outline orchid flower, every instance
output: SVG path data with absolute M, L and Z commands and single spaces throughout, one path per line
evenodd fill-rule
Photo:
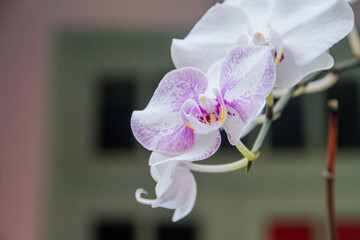
M 150 158 L 150 165 L 172 160 L 193 161 L 201 160 L 209 157 L 219 148 L 221 137 L 218 128 L 223 127 L 227 133 L 229 141 L 232 145 L 237 144 L 244 130 L 263 106 L 266 98 L 272 90 L 275 82 L 275 66 L 271 51 L 267 46 L 253 46 L 246 48 L 237 48 L 231 49 L 223 60 L 218 62 L 211 67 L 206 74 L 195 68 L 185 68 L 173 70 L 164 76 L 146 108 L 141 111 L 134 111 L 131 120 L 131 125 L 135 138 L 146 148 L 154 152 Z
M 157 183 L 155 190 L 157 198 L 155 199 L 146 199 L 140 195 L 148 193 L 142 189 L 138 189 L 135 194 L 137 201 L 146 205 L 150 205 L 154 208 L 161 207 L 171 209 L 175 209 L 172 219 L 173 222 L 177 222 L 189 214 L 193 208 L 196 199 L 197 189 L 195 178 L 188 168 L 180 166 L 180 161 L 170 161 L 153 166 L 151 166 L 151 174 L 153 178 Z
M 230 48 L 235 46 L 264 45 L 272 46 L 278 73 L 275 87 L 284 88 L 293 86 L 307 75 L 315 71 L 332 68 L 334 60 L 326 51 L 332 46 L 347 35 L 353 29 L 354 18 L 352 9 L 345 0 L 225 0 L 224 4 L 218 4 L 209 9 L 184 40 L 174 39 L 171 48 L 172 59 L 177 68 L 192 66 L 207 71 L 212 64 L 222 58 Z

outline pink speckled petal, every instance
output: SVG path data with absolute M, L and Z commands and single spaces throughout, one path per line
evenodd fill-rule
M 256 47 L 235 48 L 230 51 L 224 60 L 222 64 L 220 83 L 221 90 L 225 100 L 225 103 L 236 110 L 245 124 L 258 112 L 264 101 L 274 87 L 276 75 L 275 72 L 275 67 L 270 47 L 262 46 L 254 46 Z
M 205 71 L 215 62 L 222 59 L 230 48 L 235 45 L 236 42 L 240 35 L 249 33 L 250 22 L 246 13 L 240 8 L 236 6 L 228 6 L 221 4 L 217 4 L 208 10 L 191 31 L 184 40 L 173 39 L 171 50 L 171 54 L 174 65 L 178 68 L 189 66 L 197 67 L 204 71 Z
M 203 72 L 197 69 L 193 68 L 183 68 L 174 70 L 165 75 L 161 81 L 149 103 L 143 111 L 160 112 L 179 112 L 183 103 L 188 99 L 192 99 L 198 102 L 198 96 L 206 91 L 208 84 L 206 76 Z
M 134 136 L 143 146 L 149 150 L 162 152 L 172 154 L 179 154 L 185 152 L 192 147 L 194 140 L 193 131 L 185 126 L 181 118 L 180 110 L 184 102 L 189 99 L 193 99 L 197 103 L 199 94 L 204 93 L 207 87 L 207 80 L 205 74 L 199 70 L 192 68 L 185 68 L 172 71 L 164 76 L 148 105 L 143 111 L 134 111 L 131 120 L 131 126 Z
M 292 0 L 290 4 L 288 0 L 275 0 L 270 10 L 269 23 L 270 28 L 275 29 L 282 37 L 284 45 L 290 52 L 298 65 L 304 65 L 309 63 L 347 35 L 353 29 L 354 19 L 353 11 L 347 2 L 343 0 Z
M 180 154 L 175 156 L 167 154 L 157 152 L 153 152 L 150 157 L 149 163 L 151 166 L 159 164 L 170 161 L 196 161 L 205 159 L 209 157 L 215 153 L 219 147 L 221 142 L 221 137 L 219 131 L 216 131 L 206 135 L 195 134 L 195 140 L 193 148 L 184 154 Z
M 185 125 L 181 119 L 180 113 L 157 113 L 144 110 L 142 111 L 134 111 L 131 118 L 131 127 L 134 135 L 138 142 L 142 144 L 147 149 L 151 151 L 157 151 L 172 154 L 179 154 L 188 151 L 194 145 L 194 134 L 192 130 L 185 126 Z

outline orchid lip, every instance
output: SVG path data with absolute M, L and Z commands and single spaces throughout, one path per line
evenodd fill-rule
M 222 98 L 221 98 L 220 102 L 218 98 L 212 99 L 203 94 L 199 94 L 199 104 L 193 107 L 198 107 L 199 113 L 196 117 L 199 122 L 210 126 L 214 126 L 216 125 L 220 127 L 222 124 L 225 118 L 225 114 L 226 110 L 225 108 L 225 104 Z M 194 128 L 187 120 L 183 118 L 182 120 L 185 125 L 186 126 L 195 132 L 197 131 Z M 185 113 L 185 117 L 190 117 L 191 113 L 191 110 L 189 113 Z M 220 113 L 220 109 L 221 107 L 221 111 Z

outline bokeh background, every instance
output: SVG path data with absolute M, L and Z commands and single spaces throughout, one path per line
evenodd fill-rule
M 130 240 L 204 240 L 233 239 L 272 240 L 299 239 L 306 240 L 325 239 L 324 218 L 325 214 L 324 185 L 322 174 L 325 157 L 326 127 L 326 99 L 334 97 L 340 100 L 340 129 L 336 184 L 336 201 L 339 224 L 340 240 L 360 240 L 360 70 L 352 70 L 343 75 L 336 86 L 325 92 L 296 98 L 287 107 L 282 118 L 274 125 L 263 149 L 263 153 L 248 176 L 242 171 L 225 174 L 211 174 L 195 173 L 198 186 L 198 195 L 195 207 L 190 215 L 178 223 L 171 223 L 172 210 L 151 208 L 137 203 L 133 194 L 137 188 L 144 187 L 153 198 L 155 183 L 150 177 L 148 164 L 149 152 L 141 147 L 132 137 L 129 122 L 132 111 L 146 106 L 163 75 L 173 68 L 170 55 L 171 38 L 183 38 L 197 21 L 216 0 L 99 0 L 95 1 L 75 0 L 16 0 L 0 0 L 0 240 L 111 240 L 115 239 Z M 223 147 L 206 163 L 227 163 L 238 159 L 242 156 L 224 141 Z M 352 57 L 346 38 L 331 50 L 337 62 Z M 252 133 L 244 141 L 250 146 L 254 138 Z M 359 13 L 360 5 L 354 4 L 355 13 Z

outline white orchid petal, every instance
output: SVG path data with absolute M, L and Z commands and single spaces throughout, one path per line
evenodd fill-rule
M 294 58 L 295 62 L 299 65 L 303 65 L 307 64 L 323 53 L 332 46 L 347 35 L 353 29 L 354 19 L 354 15 L 352 9 L 346 1 L 342 0 L 292 0 L 291 3 L 287 0 L 274 0 L 273 6 L 270 12 L 269 23 L 271 28 L 276 30 L 282 37 L 284 45 L 290 52 Z
M 222 62 L 223 61 L 219 60 L 212 65 L 211 66 L 206 73 L 206 74 L 208 81 L 208 87 L 206 91 L 205 90 L 205 95 L 211 98 L 216 98 L 215 94 L 213 89 L 220 89 L 220 77 Z
M 350 4 L 353 4 L 359 0 L 348 0 L 346 1 Z
M 173 215 L 172 220 L 174 222 L 176 222 L 182 219 L 188 215 L 192 210 L 195 204 L 197 193 L 197 187 L 195 179 L 192 173 L 187 169 L 183 168 L 183 177 L 187 179 L 188 180 L 187 187 L 190 188 L 190 193 L 187 197 L 187 199 L 185 203 L 178 207 L 176 209 Z
M 208 10 L 205 14 L 194 27 L 184 40 L 173 39 L 171 49 L 171 53 L 174 64 L 177 68 L 191 66 L 199 68 L 205 71 L 215 62 L 223 58 L 228 50 L 230 48 L 235 44 L 239 36 L 242 34 L 248 33 L 250 24 L 247 14 L 239 7 L 217 4 Z
M 254 121 L 260 116 L 263 111 L 266 104 L 266 101 L 264 101 L 263 106 L 259 108 L 259 111 L 255 114 L 254 115 L 248 123 L 247 123 L 242 131 L 240 138 L 241 139 L 251 132 L 257 125 L 258 127 L 258 125 L 253 123 L 253 121 Z
M 170 161 L 196 161 L 205 159 L 209 157 L 215 153 L 219 147 L 221 142 L 221 136 L 218 130 L 207 135 L 195 134 L 195 138 L 194 147 L 186 153 L 174 156 L 172 155 L 157 152 L 153 152 L 150 157 L 149 163 L 151 166 L 163 163 Z
M 298 66 L 287 49 L 284 49 L 284 56 L 285 56 L 284 60 L 277 65 L 277 75 L 276 88 L 287 88 L 291 87 L 295 85 L 305 77 L 311 73 L 322 70 L 330 69 L 334 65 L 334 61 L 331 55 L 325 52 L 307 64 L 302 66 Z
M 171 161 L 173 162 L 167 162 L 163 164 L 160 164 L 156 166 L 151 166 L 151 168 L 153 168 L 157 170 L 159 174 L 159 178 L 155 188 L 155 192 L 157 197 L 158 197 L 154 203 L 153 202 L 153 206 L 160 203 L 159 197 L 166 193 L 168 191 L 173 191 L 169 188 L 173 188 L 174 183 L 173 182 L 176 178 L 177 170 L 179 166 L 179 162 L 175 161 Z
M 186 168 L 180 167 L 178 161 L 170 161 L 153 167 L 158 168 L 160 175 L 160 179 L 156 187 L 156 191 L 157 199 L 152 202 L 152 208 L 161 207 L 171 209 L 180 209 L 177 211 L 175 211 L 175 219 L 179 220 L 180 217 L 182 218 L 186 216 L 191 210 L 195 202 L 196 196 L 196 183 L 194 178 L 191 172 Z M 179 215 L 180 210 L 180 216 Z
M 238 112 L 233 108 L 227 105 L 226 108 L 226 119 L 224 125 L 223 123 L 223 127 L 227 134 L 230 144 L 235 145 L 240 139 L 242 133 L 245 127 L 245 124 L 241 118 Z
M 275 82 L 275 67 L 270 47 L 264 46 L 254 46 L 256 47 L 238 48 L 232 49 L 227 56 L 222 65 L 220 84 L 221 90 L 225 100 L 226 104 L 230 106 L 236 110 L 245 124 L 256 114 L 263 105 L 263 102 L 273 89 Z
M 160 178 L 160 174 L 159 170 L 155 167 L 151 166 L 150 169 L 150 171 L 151 177 L 155 180 L 153 181 L 158 182 Z
M 266 25 L 269 13 L 269 10 L 273 1 L 274 0 L 225 0 L 224 3 L 226 5 L 234 5 L 243 9 L 249 16 L 253 25 L 255 26 L 259 26 Z

